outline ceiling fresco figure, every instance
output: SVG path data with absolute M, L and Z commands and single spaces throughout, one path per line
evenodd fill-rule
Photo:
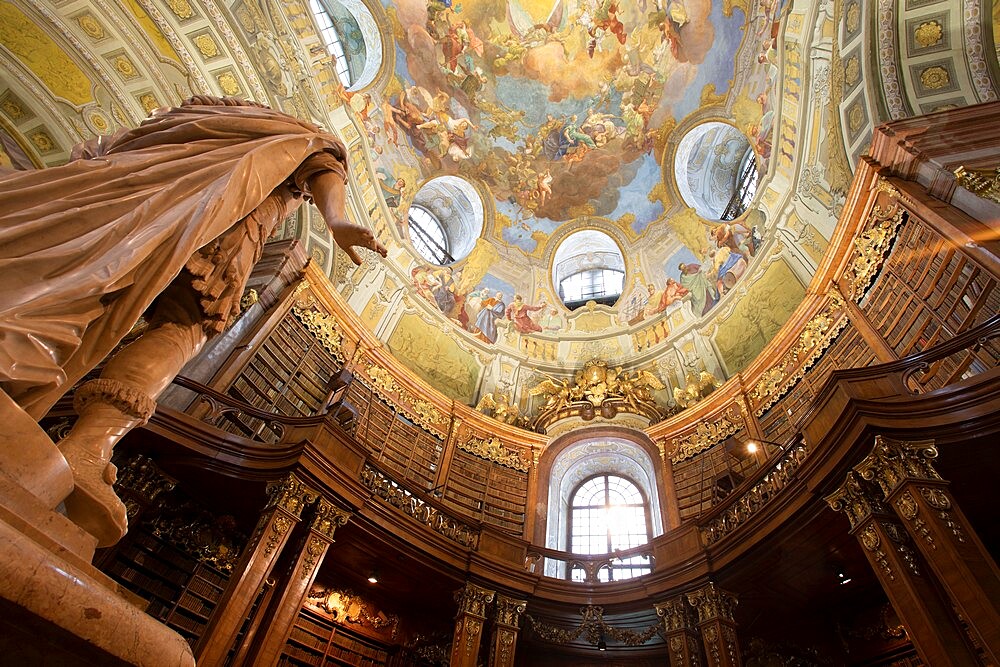
M 697 79 L 717 38 L 736 44 L 743 38 L 741 15 L 717 19 L 708 0 L 632 3 L 598 0 L 518 1 L 470 0 L 460 3 L 418 0 L 405 0 L 388 6 L 388 14 L 397 24 L 399 54 L 396 81 L 390 84 L 383 111 L 387 142 L 398 143 L 403 128 L 425 177 L 440 171 L 464 174 L 484 181 L 498 201 L 513 201 L 531 217 L 563 222 L 585 215 L 609 215 L 620 205 L 620 188 L 636 184 L 643 155 L 653 155 L 655 131 L 668 117 L 676 121 L 687 85 Z M 713 63 L 701 77 L 723 91 L 733 78 L 733 61 Z M 642 190 L 650 193 L 660 180 L 655 170 L 644 170 Z

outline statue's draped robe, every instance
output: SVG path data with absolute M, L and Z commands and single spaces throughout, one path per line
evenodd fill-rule
M 254 106 L 233 106 L 236 102 L 201 98 L 153 117 L 140 126 L 88 146 L 93 157 L 39 171 L 0 172 L 0 386 L 34 417 L 40 418 L 61 395 L 113 349 L 162 290 L 185 270 L 184 279 L 197 290 L 208 333 L 218 332 L 238 305 L 244 285 L 268 235 L 305 188 L 309 177 L 323 170 L 346 174 L 345 148 L 337 139 L 309 124 L 276 111 Z

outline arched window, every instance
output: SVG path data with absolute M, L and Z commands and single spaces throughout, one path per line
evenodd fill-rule
M 580 554 L 606 554 L 616 550 L 625 550 L 648 543 L 651 533 L 651 524 L 647 502 L 637 485 L 624 477 L 604 473 L 584 481 L 572 494 L 570 504 L 569 541 L 571 553 Z M 598 577 L 602 582 L 623 580 L 649 573 L 651 568 L 648 558 L 639 556 L 612 562 L 611 566 L 600 569 Z M 584 581 L 584 570 L 575 566 L 571 571 L 571 580 Z
M 412 205 L 409 210 L 408 216 L 411 241 L 416 251 L 425 259 L 433 264 L 442 265 L 453 263 L 454 259 L 449 252 L 449 244 L 443 227 L 435 215 L 422 206 Z
M 350 88 L 352 84 L 348 61 L 341 39 L 327 10 L 316 0 L 310 0 L 310 6 L 319 27 L 321 36 L 330 55 L 334 58 L 336 72 L 345 88 Z
M 560 243 L 553 260 L 553 281 L 560 299 L 571 311 L 592 300 L 599 304 L 613 306 L 621 295 L 625 277 L 625 262 L 620 248 L 610 236 L 598 230 L 584 230 L 571 234 Z

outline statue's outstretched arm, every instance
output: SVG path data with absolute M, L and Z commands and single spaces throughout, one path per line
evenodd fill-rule
M 345 213 L 346 187 L 342 176 L 332 171 L 322 171 L 310 177 L 308 183 L 314 202 L 323 216 L 338 246 L 343 249 L 356 265 L 363 263 L 354 246 L 360 246 L 379 253 L 384 258 L 387 254 L 387 250 L 374 236 L 370 230 L 347 222 Z

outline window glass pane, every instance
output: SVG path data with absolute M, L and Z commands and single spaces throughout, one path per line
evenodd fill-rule
M 416 251 L 425 259 L 435 264 L 441 265 L 450 263 L 454 261 L 449 252 L 448 240 L 443 227 L 436 217 L 429 211 L 419 206 L 413 205 L 410 209 L 408 214 L 410 237 Z
M 329 53 L 334 58 L 335 70 L 344 87 L 348 88 L 352 85 L 346 56 L 340 39 L 326 9 L 316 0 L 310 0 L 310 6 L 320 30 L 320 34 Z
M 647 514 L 647 506 L 638 487 L 627 479 L 613 475 L 602 475 L 586 481 L 573 494 L 570 505 L 570 549 L 573 553 L 590 554 L 605 554 L 615 550 L 624 550 L 645 544 L 649 541 Z M 612 565 L 601 570 L 597 578 L 602 581 L 620 580 L 651 572 L 649 558 L 633 557 L 623 561 L 613 561 Z M 574 569 L 570 576 L 574 581 L 578 575 Z

